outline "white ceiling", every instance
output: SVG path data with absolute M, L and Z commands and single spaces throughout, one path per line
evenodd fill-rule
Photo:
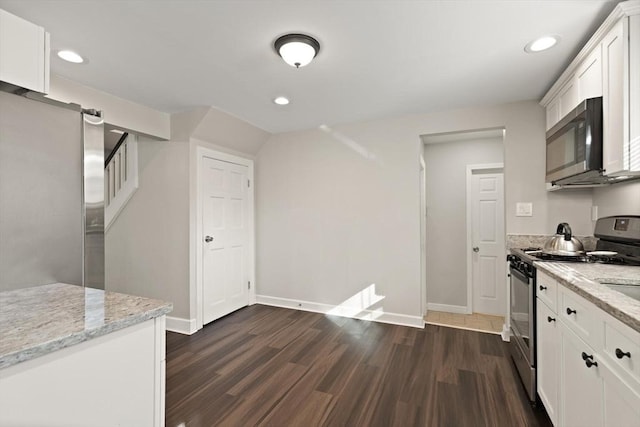
M 74 66 L 52 56 L 52 72 L 110 93 L 169 113 L 201 106 L 214 106 L 272 133 L 408 114 L 540 98 L 612 9 L 618 1 L 596 0 L 408 1 L 320 0 L 202 1 L 130 1 L 0 0 L 0 7 L 46 28 L 51 34 L 52 50 L 73 49 L 85 56 L 89 63 Z M 279 36 L 289 32 L 304 32 L 319 39 L 321 52 L 311 64 L 298 70 L 285 64 L 274 52 L 271 44 Z M 535 54 L 524 53 L 525 43 L 548 33 L 562 36 L 561 44 L 549 51 Z M 280 94 L 289 97 L 292 103 L 285 107 L 276 106 L 271 100 Z

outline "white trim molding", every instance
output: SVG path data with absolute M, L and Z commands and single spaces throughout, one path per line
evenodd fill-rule
M 187 335 L 191 335 L 197 331 L 196 323 L 196 319 L 186 319 L 174 317 L 166 316 L 166 330 Z
M 370 321 L 419 328 L 424 328 L 424 321 L 422 317 L 381 311 L 375 310 L 359 309 L 352 307 L 320 303 L 261 295 L 256 295 L 256 304 L 313 312 Z
M 427 311 L 435 311 L 452 313 L 463 314 L 471 314 L 471 312 L 467 306 L 452 305 L 435 303 L 427 303 Z
M 503 325 L 503 330 L 502 328 L 501 336 L 503 341 L 508 342 L 510 341 L 510 330 L 509 325 L 505 322 Z

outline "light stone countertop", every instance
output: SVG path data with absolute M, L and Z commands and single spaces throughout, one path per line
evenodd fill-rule
M 609 288 L 601 283 L 613 283 L 635 285 L 640 286 L 640 266 L 624 266 L 593 263 L 570 263 L 537 261 L 533 263 L 539 271 L 543 271 L 559 281 L 562 285 L 573 291 L 633 329 L 640 332 L 640 302 L 628 296 Z
M 0 292 L 0 369 L 50 353 L 166 314 L 172 310 L 172 304 L 163 301 L 61 283 L 56 283 L 10 291 Z

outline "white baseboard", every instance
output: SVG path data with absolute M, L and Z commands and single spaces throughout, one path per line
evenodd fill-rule
M 471 314 L 471 312 L 467 310 L 467 306 L 462 306 L 442 304 L 432 303 L 427 303 L 427 310 L 437 311 L 444 312 L 462 314 Z
M 166 328 L 168 331 L 175 332 L 187 335 L 191 335 L 197 331 L 196 324 L 196 319 L 186 319 L 174 317 L 166 316 Z
M 501 335 L 503 341 L 508 342 L 510 341 L 510 330 L 509 326 L 505 323 L 504 325 L 503 323 L 503 329 Z
M 424 321 L 422 317 L 373 310 L 359 309 L 351 307 L 336 306 L 328 304 L 283 298 L 260 295 L 256 295 L 256 303 L 264 305 L 314 312 L 358 319 L 419 328 L 424 328 Z

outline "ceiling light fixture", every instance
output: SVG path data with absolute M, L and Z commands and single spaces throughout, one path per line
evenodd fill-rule
M 312 37 L 302 34 L 288 34 L 278 38 L 274 43 L 275 50 L 282 58 L 286 63 L 297 68 L 304 66 L 310 63 L 320 50 L 320 45 L 318 41 Z
M 529 43 L 525 46 L 524 50 L 529 53 L 534 53 L 543 51 L 549 49 L 554 46 L 559 42 L 560 38 L 561 37 L 553 35 L 554 36 L 547 36 L 541 37 Z
M 273 102 L 278 105 L 286 105 L 290 102 L 288 98 L 281 96 L 274 98 Z
M 57 55 L 62 59 L 69 62 L 76 63 L 83 63 L 84 59 L 78 54 L 72 51 L 68 50 L 60 50 L 62 51 L 58 51 Z

